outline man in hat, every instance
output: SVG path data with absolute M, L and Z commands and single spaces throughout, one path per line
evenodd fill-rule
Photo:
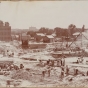
M 69 69 L 67 64 L 66 67 L 66 75 L 69 75 Z
M 83 63 L 83 59 L 84 60 L 82 55 L 80 58 L 80 63 Z
M 62 58 L 61 61 L 62 62 L 62 66 L 65 66 L 65 58 Z

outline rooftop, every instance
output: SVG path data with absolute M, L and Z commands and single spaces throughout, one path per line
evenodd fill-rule
M 48 38 L 55 38 L 51 35 L 47 35 Z
M 36 34 L 41 36 L 45 36 L 45 34 L 41 33 L 36 33 Z

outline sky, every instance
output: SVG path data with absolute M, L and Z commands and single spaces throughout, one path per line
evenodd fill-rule
M 16 28 L 23 29 L 27 29 L 32 26 L 35 27 L 39 28 L 42 27 L 53 28 L 57 27 L 68 28 L 69 23 L 70 24 L 74 24 L 77 26 L 75 27 L 81 28 L 84 24 L 86 29 L 87 27 L 88 29 L 88 1 L 14 1 L 16 2 L 12 1 L 1 1 L 0 6 L 0 20 L 2 20 L 4 22 L 9 22 L 11 27 L 11 28 L 15 29 Z

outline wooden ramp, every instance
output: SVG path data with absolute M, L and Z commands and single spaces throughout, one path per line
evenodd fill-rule
M 88 68 L 88 65 L 86 64 L 68 64 L 68 66 L 77 67 Z

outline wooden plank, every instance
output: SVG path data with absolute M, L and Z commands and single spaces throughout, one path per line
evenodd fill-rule
M 83 68 L 87 67 L 88 69 L 88 65 L 81 64 L 83 65 L 79 64 L 68 64 L 68 66 L 80 67 L 85 67 Z

